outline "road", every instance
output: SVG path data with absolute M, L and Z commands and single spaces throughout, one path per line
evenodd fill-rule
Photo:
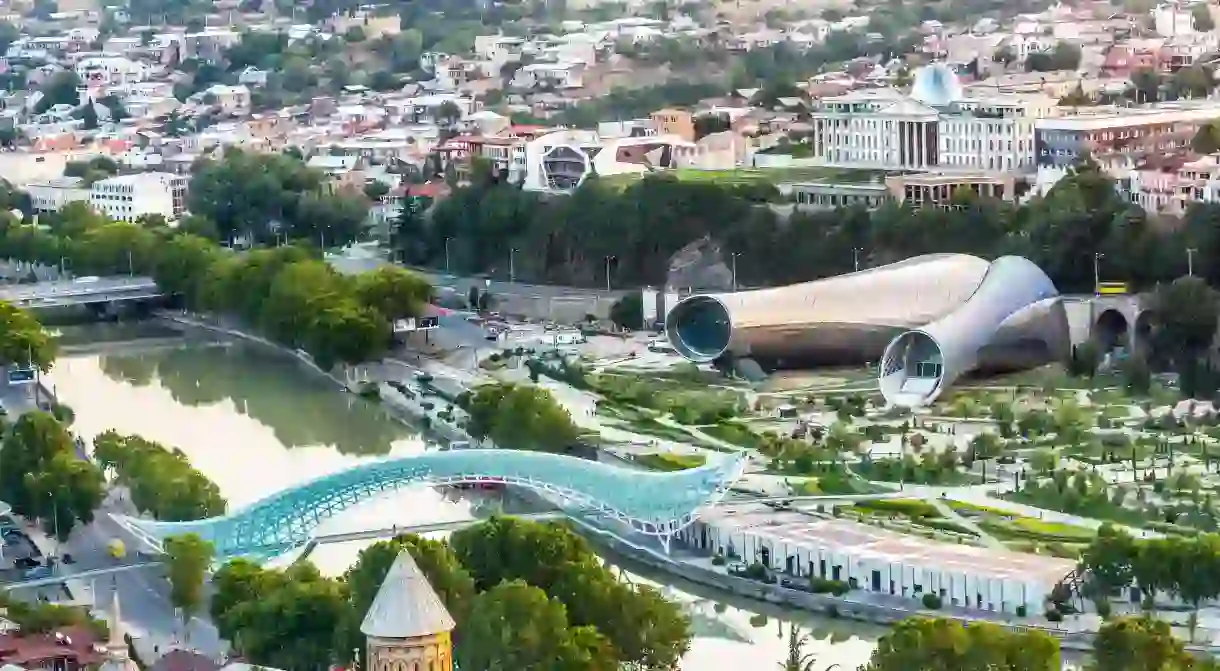
M 162 570 L 150 568 L 145 570 L 129 570 L 102 576 L 91 581 L 95 601 L 100 607 L 109 603 L 112 591 L 117 588 L 121 600 L 124 623 L 132 637 L 138 639 L 139 653 L 147 660 L 158 656 L 153 649 L 162 650 L 188 639 L 191 646 L 208 656 L 219 657 L 226 649 L 214 626 L 204 619 L 194 616 L 185 627 L 168 600 L 169 586 Z M 110 517 L 106 508 L 114 510 L 110 503 L 96 513 L 92 524 L 75 529 L 62 549 L 78 559 L 78 565 L 64 566 L 64 570 L 85 570 L 96 567 L 109 557 L 108 545 L 112 539 L 121 539 L 132 552 L 137 546 L 135 540 Z

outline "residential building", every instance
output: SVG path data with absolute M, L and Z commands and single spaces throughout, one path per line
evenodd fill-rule
M 695 141 L 695 131 L 692 113 L 684 110 L 666 108 L 654 112 L 649 116 L 657 135 L 670 135 L 679 137 L 689 142 Z
M 118 56 L 85 57 L 75 65 L 75 72 L 82 82 L 87 85 L 123 85 L 147 81 L 151 73 L 150 67 L 145 63 Z
M 566 61 L 551 63 L 533 63 L 523 66 L 517 70 L 511 82 L 511 86 L 524 89 L 541 88 L 566 89 L 584 87 L 583 76 L 587 64 L 577 61 Z
M 180 175 L 157 172 L 147 172 L 113 177 L 97 181 L 91 186 L 90 205 L 99 212 L 113 219 L 123 221 L 133 221 L 145 214 L 158 214 L 173 222 L 185 212 L 185 199 L 188 179 Z
M 1187 150 L 1198 129 L 1205 124 L 1220 119 L 1220 102 L 1211 100 L 1186 100 L 1135 108 L 1100 107 L 1094 108 L 1078 108 L 1075 115 L 1039 119 L 1035 125 L 1035 147 L 1037 155 L 1037 189 L 1043 193 L 1062 177 L 1068 167 L 1087 154 L 1119 178 L 1133 163 L 1144 157 L 1160 157 Z
M 17 666 L 26 669 L 52 669 L 56 671 L 83 671 L 94 668 L 106 658 L 90 628 L 82 626 L 73 626 L 42 634 L 0 634 L 0 664 Z
M 90 198 L 90 188 L 85 186 L 82 179 L 78 177 L 57 177 L 49 180 L 29 183 L 25 187 L 30 199 L 33 212 L 38 213 L 58 212 L 66 205 L 73 202 L 88 202 Z

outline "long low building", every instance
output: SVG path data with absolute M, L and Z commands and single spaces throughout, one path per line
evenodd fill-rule
M 940 594 L 944 604 L 1013 614 L 1023 605 L 1029 614 L 1041 613 L 1052 589 L 1076 567 L 1072 561 L 1054 557 L 948 543 L 892 532 L 857 522 L 793 511 L 779 512 L 761 505 L 710 510 L 677 537 L 688 546 L 713 554 L 736 555 L 748 564 L 756 561 L 773 570 L 800 577 L 819 577 L 851 583 L 861 591 L 919 599 L 926 593 Z

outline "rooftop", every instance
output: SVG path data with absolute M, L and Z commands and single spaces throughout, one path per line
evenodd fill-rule
M 946 572 L 958 571 L 995 578 L 1049 585 L 1056 584 L 1076 567 L 1074 562 L 1050 556 L 1020 553 L 1003 550 L 937 542 L 920 537 L 898 534 L 867 525 L 839 519 L 825 519 L 795 512 L 778 512 L 762 506 L 731 509 L 713 509 L 702 517 L 703 522 L 801 546 L 840 552 L 862 558 L 890 560 Z
M 382 638 L 403 639 L 427 636 L 450 631 L 456 626 L 454 621 L 408 550 L 402 550 L 392 565 L 361 625 L 361 632 L 367 636 Z

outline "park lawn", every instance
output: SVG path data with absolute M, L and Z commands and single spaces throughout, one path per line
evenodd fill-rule
M 700 431 L 714 438 L 747 449 L 759 449 L 763 443 L 763 439 L 761 435 L 753 431 L 746 426 L 738 422 L 721 422 L 716 424 L 700 427 Z
M 1030 518 L 1018 518 L 1014 520 L 986 520 L 979 523 L 979 527 L 1001 541 L 1019 541 L 1024 540 L 1048 543 L 1073 543 L 1082 544 L 1090 542 L 1096 536 L 1096 532 L 1091 529 L 1046 522 Z
M 663 471 L 677 471 L 700 467 L 706 463 L 706 458 L 701 455 L 666 453 L 650 453 L 636 455 L 632 460 L 652 470 Z

